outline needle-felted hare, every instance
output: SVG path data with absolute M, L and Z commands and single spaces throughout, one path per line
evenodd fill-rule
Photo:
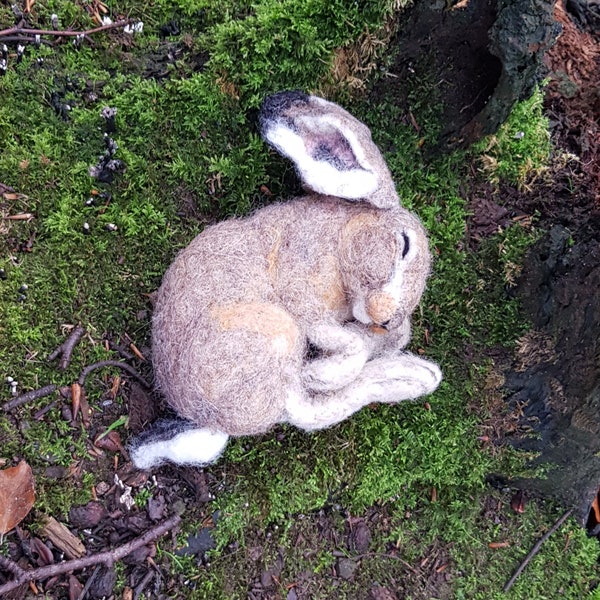
M 262 137 L 293 162 L 309 194 L 302 198 L 269 206 L 244 219 L 234 219 L 206 228 L 175 260 L 166 273 L 156 299 L 153 320 L 153 363 L 158 388 L 182 420 L 160 421 L 133 441 L 130 454 L 137 467 L 148 468 L 168 460 L 180 464 L 204 465 L 215 460 L 223 450 L 229 437 L 264 433 L 277 423 L 290 423 L 308 432 L 332 426 L 372 402 L 398 402 L 434 392 L 442 378 L 438 365 L 403 351 L 410 337 L 410 317 L 421 298 L 430 269 L 431 259 L 425 230 L 417 218 L 401 207 L 389 171 L 366 126 L 335 104 L 300 92 L 282 92 L 265 99 L 259 118 Z

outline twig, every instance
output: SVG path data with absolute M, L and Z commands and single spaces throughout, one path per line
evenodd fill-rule
M 116 548 L 93 555 L 29 570 L 25 570 L 15 563 L 4 557 L 0 556 L 0 567 L 16 576 L 15 579 L 0 586 L 0 597 L 23 584 L 32 581 L 40 581 L 57 575 L 82 569 L 93 565 L 104 564 L 110 567 L 115 563 L 139 548 L 147 544 L 177 526 L 182 519 L 178 514 L 154 527 L 141 536 Z
M 87 580 L 77 599 L 78 600 L 84 600 L 84 599 L 93 583 L 97 576 L 99 572 L 99 565 L 96 565 L 91 575 Z
M 3 30 L 0 31 L 0 37 L 3 37 L 11 35 L 46 35 L 59 37 L 68 36 L 75 37 L 80 35 L 87 36 L 100 32 L 125 26 L 134 23 L 133 18 L 112 23 L 88 30 L 83 31 L 63 30 L 45 30 L 29 29 L 18 26 Z
M 68 338 L 55 349 L 48 357 L 48 361 L 55 360 L 60 355 L 62 355 L 61 359 L 58 365 L 59 369 L 65 370 L 69 365 L 71 361 L 73 351 L 78 342 L 79 342 L 85 333 L 85 329 L 81 326 L 77 325 L 72 331 Z
M 155 572 L 149 569 L 148 571 L 140 583 L 136 587 L 134 591 L 134 600 L 138 600 L 143 593 L 145 589 L 155 576 Z
M 5 557 L 0 554 L 0 567 L 6 571 L 8 571 L 17 577 L 21 576 L 24 571 L 18 564 Z
M 2 37 L 2 42 L 32 42 L 36 41 L 29 36 L 23 35 L 7 35 Z M 46 45 L 52 45 L 52 43 L 46 40 L 41 39 L 39 43 Z
M 336 557 L 341 558 L 349 558 L 355 561 L 361 560 L 364 558 L 380 558 L 394 560 L 399 562 L 406 568 L 415 574 L 419 573 L 417 569 L 415 568 L 409 563 L 403 559 L 393 554 L 370 552 L 352 556 L 348 556 L 348 554 L 344 552 L 335 550 L 331 553 Z
M 50 384 L 41 388 L 27 392 L 16 397 L 2 406 L 2 410 L 5 412 L 29 402 L 51 394 L 57 389 L 57 385 L 53 384 Z
M 558 520 L 538 541 L 533 547 L 532 549 L 519 566 L 513 575 L 503 588 L 503 592 L 508 592 L 516 580 L 531 560 L 539 551 L 542 545 L 566 520 L 573 512 L 573 507 L 564 513 Z
M 42 420 L 44 416 L 54 408 L 55 408 L 57 403 L 58 402 L 54 401 L 37 411 L 33 416 L 34 420 Z
M 151 388 L 150 384 L 132 367 L 128 364 L 112 360 L 105 360 L 89 365 L 83 369 L 78 380 L 78 382 L 82 387 L 88 374 L 97 369 L 107 367 L 116 367 L 124 370 L 134 377 L 148 389 Z
M 122 357 L 127 360 L 133 360 L 135 357 L 132 353 L 128 352 L 123 346 L 109 340 L 108 343 L 109 347 L 113 350 L 117 351 L 121 356 Z
M 418 574 L 418 570 L 416 569 L 405 560 L 397 556 L 391 554 L 381 553 L 365 553 L 352 558 L 359 559 L 370 557 L 381 558 L 385 558 L 397 561 L 401 563 L 402 565 L 415 574 Z

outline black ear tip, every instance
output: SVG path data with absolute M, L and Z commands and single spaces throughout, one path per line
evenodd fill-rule
M 194 424 L 186 420 L 178 418 L 162 419 L 155 422 L 130 441 L 130 447 L 135 448 L 151 443 L 170 440 L 177 435 L 196 427 Z
M 262 131 L 268 121 L 272 121 L 278 118 L 293 105 L 306 105 L 309 101 L 309 95 L 299 90 L 290 90 L 276 93 L 266 97 L 261 106 L 259 114 L 259 122 Z

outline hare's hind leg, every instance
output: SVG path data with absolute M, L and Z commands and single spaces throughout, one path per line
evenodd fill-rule
M 192 423 L 179 419 L 158 421 L 150 428 L 134 439 L 129 448 L 130 456 L 136 467 L 142 469 L 148 469 L 166 462 L 172 462 L 178 464 L 200 466 L 214 462 L 220 455 L 226 446 L 228 435 L 219 431 L 212 431 L 207 428 L 197 428 Z
M 286 404 L 287 419 L 291 424 L 308 431 L 326 428 L 342 421 L 365 406 L 374 402 L 392 403 L 415 398 L 432 393 L 443 379 L 438 365 L 407 353 L 392 357 L 384 357 L 368 362 L 358 377 L 344 388 L 332 393 L 308 395 L 297 390 L 290 392 Z

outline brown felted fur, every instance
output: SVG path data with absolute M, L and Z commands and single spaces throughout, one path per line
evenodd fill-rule
M 157 385 L 177 414 L 199 426 L 234 436 L 263 433 L 277 423 L 287 421 L 309 430 L 332 425 L 370 401 L 366 389 L 378 401 L 397 401 L 433 391 L 441 378 L 436 365 L 401 352 L 410 337 L 410 316 L 420 300 L 430 269 L 431 258 L 425 230 L 417 218 L 400 206 L 388 168 L 371 139 L 369 130 L 337 105 L 296 92 L 286 92 L 267 99 L 261 113 L 262 135 L 281 152 L 293 159 L 305 184 L 321 192 L 269 206 L 244 219 L 233 219 L 207 228 L 179 254 L 166 273 L 157 295 L 153 319 L 153 359 Z M 392 396 L 393 381 L 399 386 L 398 398 Z M 318 355 L 308 360 L 309 343 Z

